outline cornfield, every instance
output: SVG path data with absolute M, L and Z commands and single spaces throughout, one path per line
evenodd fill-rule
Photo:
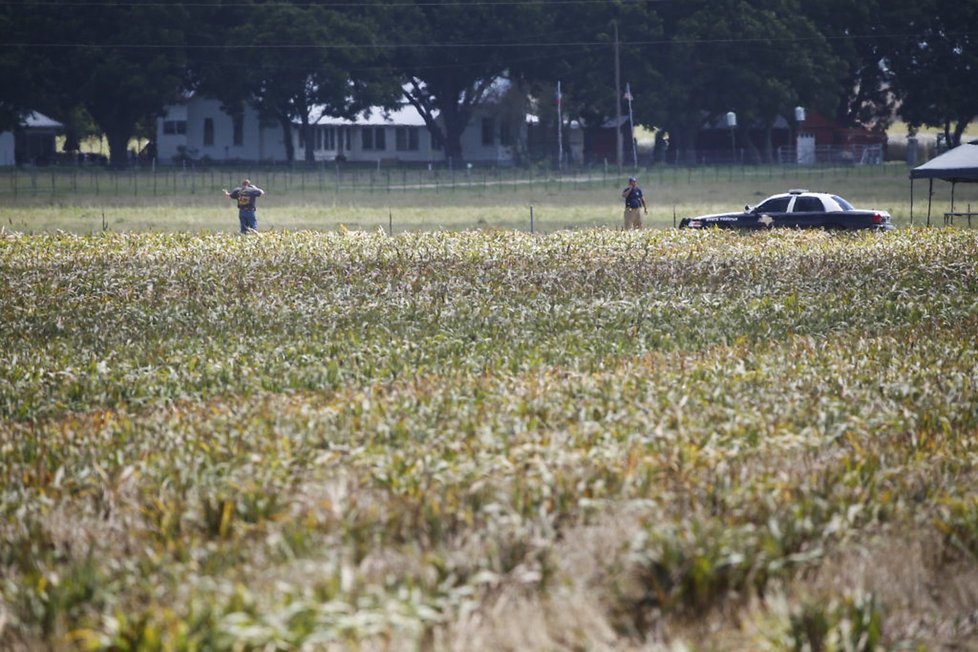
M 494 229 L 390 235 L 378 231 L 270 232 L 247 238 L 221 234 L 0 234 L 0 648 L 105 650 L 726 649 L 863 650 L 974 645 L 978 622 L 978 234 L 951 228 L 856 234 L 578 230 L 539 235 Z

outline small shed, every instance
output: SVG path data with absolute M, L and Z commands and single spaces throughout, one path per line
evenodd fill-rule
M 935 178 L 951 183 L 951 212 L 944 217 L 958 215 L 954 210 L 954 189 L 956 184 L 962 182 L 978 183 L 978 140 L 973 140 L 948 151 L 924 164 L 914 168 L 910 172 L 911 188 L 911 223 L 913 223 L 913 182 L 917 179 L 928 179 L 929 185 L 927 222 L 930 226 L 931 207 L 933 192 L 933 182 Z
M 19 124 L 13 132 L 6 132 L 0 133 L 0 165 L 7 166 L 21 163 L 40 164 L 48 163 L 54 160 L 56 153 L 56 136 L 64 130 L 64 124 L 34 110 L 22 117 Z
M 621 133 L 622 151 L 622 163 L 627 164 L 631 159 L 633 148 L 633 135 L 632 126 L 628 116 L 623 116 L 619 119 L 613 118 L 607 120 L 599 126 L 591 126 L 585 125 L 582 152 L 585 162 L 616 162 L 618 154 L 617 149 L 617 142 L 618 134 Z

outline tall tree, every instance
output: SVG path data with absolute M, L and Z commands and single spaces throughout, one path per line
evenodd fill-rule
M 893 91 L 898 99 L 900 115 L 913 127 L 928 124 L 942 126 L 948 146 L 957 146 L 968 124 L 978 116 L 978 38 L 973 27 L 978 24 L 978 2 L 953 0 L 893 0 L 887 7 L 891 37 L 881 41 L 883 59 Z
M 849 0 L 807 0 L 800 6 L 804 13 L 826 37 L 833 52 L 840 62 L 840 76 L 834 86 L 838 96 L 834 117 L 838 124 L 853 127 L 885 128 L 891 122 L 894 109 L 894 98 L 889 89 L 881 60 L 883 56 L 880 45 L 888 40 L 888 33 L 893 28 L 891 3 L 880 0 L 862 0 L 856 3 Z
M 149 0 L 125 3 L 75 4 L 28 3 L 18 8 L 25 31 L 23 47 L 29 56 L 28 64 L 36 83 L 34 89 L 40 105 L 58 107 L 63 120 L 77 107 L 83 107 L 107 137 L 112 166 L 122 167 L 128 163 L 128 143 L 139 121 L 154 114 L 178 97 L 185 75 L 183 37 L 187 15 L 180 5 L 164 5 Z
M 299 123 L 305 144 L 304 159 L 313 162 L 312 125 L 322 116 L 350 117 L 372 105 L 389 106 L 400 92 L 394 73 L 387 68 L 377 53 L 378 30 L 371 28 L 369 17 L 354 9 L 333 10 L 319 4 L 267 3 L 237 9 L 220 16 L 225 26 L 218 37 L 226 45 L 222 52 L 205 51 L 205 56 L 194 55 L 194 66 L 199 89 L 220 99 L 230 111 L 240 110 L 243 101 L 252 103 L 262 116 L 281 124 L 288 160 L 296 159 L 292 138 L 293 125 Z M 262 11 L 257 19 L 255 9 Z
M 39 96 L 35 82 L 36 68 L 28 65 L 31 56 L 29 45 L 31 30 L 29 24 L 34 17 L 31 12 L 24 10 L 16 10 L 12 4 L 0 5 L 0 33 L 5 35 L 4 43 L 0 43 L 0 85 L 3 89 L 0 99 L 0 131 L 12 130 L 17 126 L 23 113 L 35 107 Z
M 525 56 L 529 49 L 525 45 L 526 32 L 541 21 L 538 2 L 514 3 L 459 3 L 452 0 L 418 1 L 386 5 L 384 31 L 392 36 L 395 46 L 391 60 L 402 81 L 404 98 L 421 114 L 435 142 L 443 145 L 446 159 L 459 161 L 464 158 L 461 136 L 472 117 L 474 107 L 487 99 L 498 79 Z
M 730 111 L 737 113 L 742 143 L 755 160 L 772 160 L 771 130 L 778 116 L 790 116 L 794 105 L 801 104 L 825 112 L 833 111 L 840 67 L 825 38 L 812 22 L 800 13 L 800 0 L 724 0 L 705 4 L 673 6 L 666 9 L 670 43 L 666 72 L 669 91 L 668 129 L 682 151 L 681 157 L 688 162 L 695 145 L 695 133 L 702 125 Z M 755 124 L 763 125 L 766 136 L 760 146 L 746 138 L 748 129 Z
M 636 124 L 654 125 L 661 116 L 661 51 L 655 47 L 662 39 L 662 29 L 655 2 L 611 2 L 613 3 L 571 5 L 549 15 L 546 23 L 538 25 L 538 31 L 527 36 L 541 43 L 540 53 L 524 67 L 540 87 L 540 96 L 552 97 L 554 83 L 559 80 L 562 85 L 562 111 L 565 117 L 577 117 L 589 133 L 594 134 L 619 112 L 626 116 L 622 97 L 626 83 L 631 87 Z M 555 112 L 546 107 L 541 117 L 551 118 Z M 619 69 L 619 85 L 616 89 L 615 66 Z

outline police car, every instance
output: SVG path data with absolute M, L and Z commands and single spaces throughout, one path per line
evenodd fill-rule
M 746 206 L 743 212 L 706 215 L 682 219 L 678 228 L 692 228 L 696 229 L 713 228 L 761 229 L 778 227 L 797 228 L 821 228 L 837 230 L 872 229 L 886 231 L 894 229 L 889 213 L 881 210 L 860 210 L 838 195 L 810 191 L 802 189 L 793 189 L 785 193 L 773 195 L 754 207 Z

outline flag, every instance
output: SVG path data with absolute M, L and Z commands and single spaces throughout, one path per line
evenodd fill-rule
M 623 96 L 624 99 L 630 102 L 634 99 L 630 91 L 630 84 L 626 83 L 626 87 L 625 92 Z

